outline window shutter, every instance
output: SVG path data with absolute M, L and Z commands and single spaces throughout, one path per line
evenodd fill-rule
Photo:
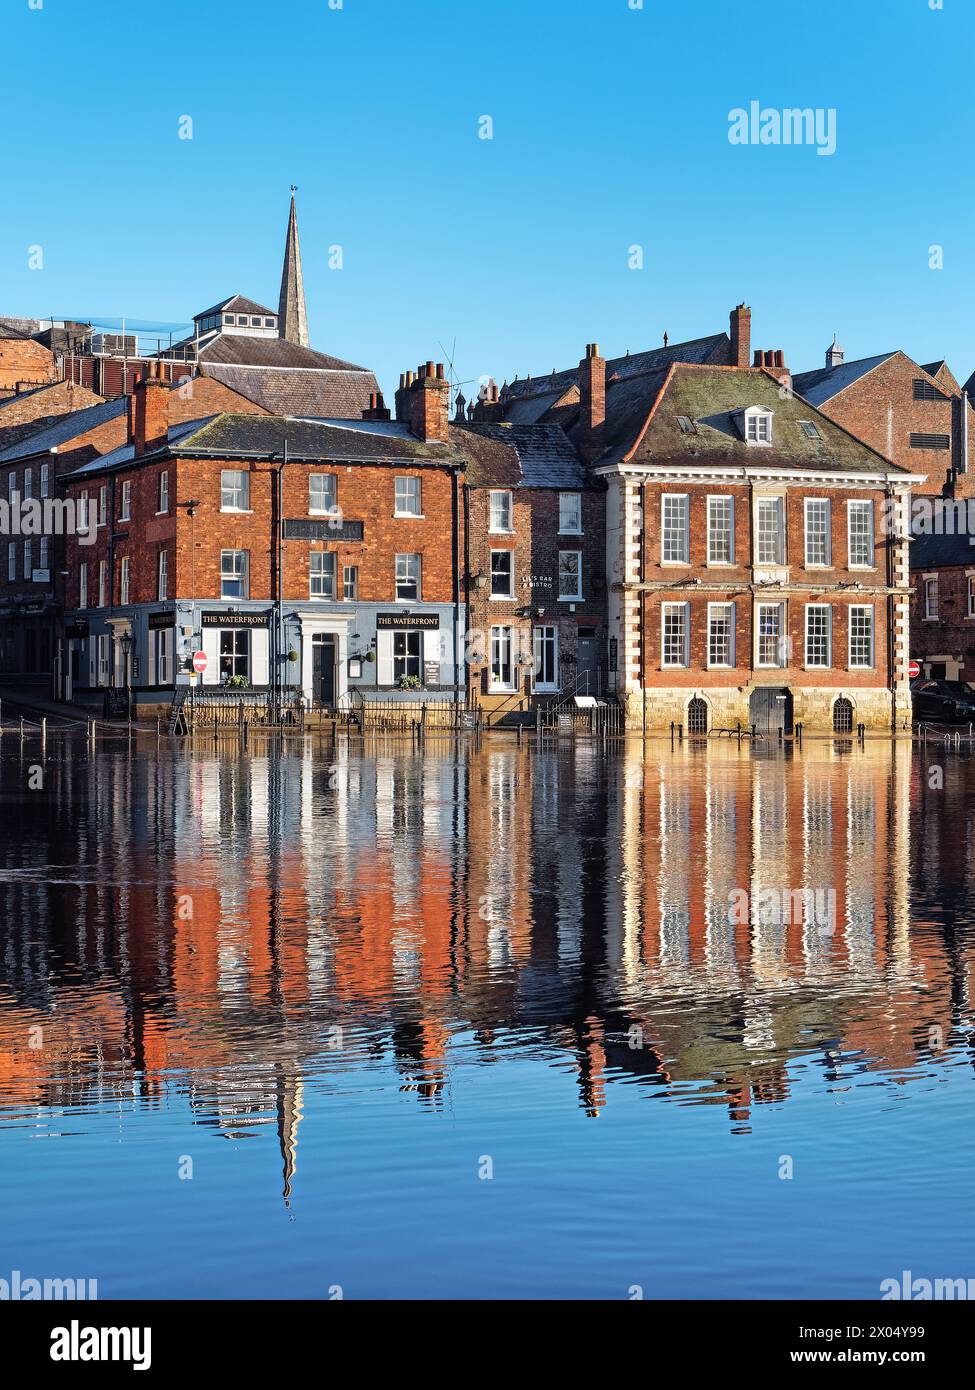
M 155 630 L 149 628 L 148 633 L 146 668 L 146 681 L 149 686 L 154 686 L 156 683 L 156 644 L 157 638 Z
M 393 684 L 393 633 L 389 630 L 380 630 L 377 634 L 377 684 L 389 686 Z
M 439 681 L 440 685 L 452 684 L 453 674 L 449 646 L 449 631 L 444 629 L 424 630 L 423 637 L 423 656 L 425 662 L 435 662 L 439 664 Z
M 89 668 L 89 679 L 88 683 L 90 687 L 94 687 L 97 683 L 97 657 L 96 653 L 97 639 L 94 635 L 88 637 L 87 646 L 88 646 Z
M 202 634 L 203 650 L 207 657 L 207 666 L 202 678 L 202 685 L 216 685 L 220 683 L 219 664 L 219 628 L 204 628 Z
M 269 629 L 254 629 L 251 633 L 251 684 L 255 686 L 267 686 L 269 669 Z

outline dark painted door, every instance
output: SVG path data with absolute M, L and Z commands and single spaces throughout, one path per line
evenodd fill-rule
M 761 687 L 753 691 L 750 698 L 749 721 L 758 734 L 777 734 L 780 730 L 785 734 L 792 733 L 793 715 L 793 703 L 791 694 L 787 688 Z
M 576 691 L 581 694 L 599 694 L 597 638 L 580 635 L 577 640 L 576 656 L 577 660 L 577 678 Z
M 313 688 L 315 701 L 324 706 L 333 707 L 335 700 L 335 636 L 326 634 L 313 638 Z

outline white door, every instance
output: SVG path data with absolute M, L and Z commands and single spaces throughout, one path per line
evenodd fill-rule
M 535 626 L 534 633 L 534 687 L 537 692 L 553 692 L 558 690 L 558 663 L 557 628 L 553 625 Z
M 513 631 L 511 626 L 491 626 L 490 647 L 490 690 L 496 692 L 514 691 L 517 687 L 513 648 Z

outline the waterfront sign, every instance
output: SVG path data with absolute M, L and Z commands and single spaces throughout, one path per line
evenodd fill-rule
M 376 625 L 378 629 L 419 628 L 434 630 L 439 629 L 440 623 L 440 618 L 438 614 L 434 613 L 413 614 L 409 613 L 377 613 L 376 618 Z

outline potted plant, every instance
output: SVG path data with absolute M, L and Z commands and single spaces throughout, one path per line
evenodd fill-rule
M 225 685 L 229 688 L 242 690 L 247 688 L 248 684 L 247 678 L 241 674 L 236 674 L 228 677 Z
M 413 675 L 403 675 L 399 681 L 399 688 L 405 690 L 417 690 L 421 688 L 422 683 L 419 676 Z

